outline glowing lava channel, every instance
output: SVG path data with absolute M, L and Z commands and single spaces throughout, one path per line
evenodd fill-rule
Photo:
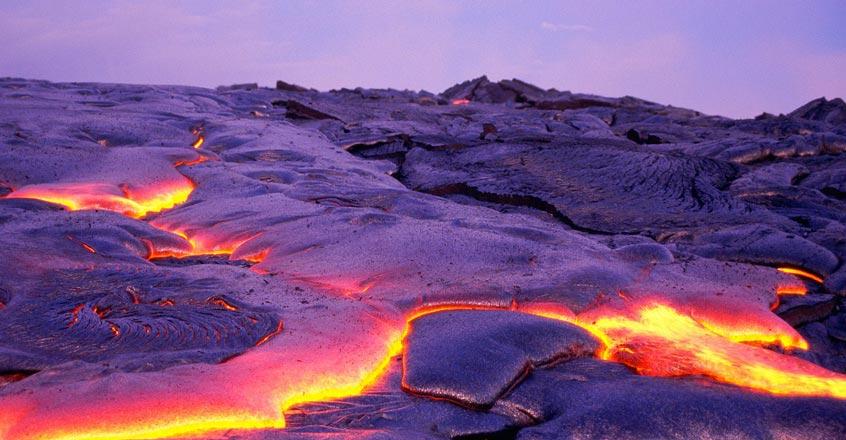
M 141 218 L 149 214 L 172 208 L 186 201 L 194 189 L 194 184 L 187 177 L 181 176 L 181 178 L 172 182 L 164 183 L 152 188 L 132 189 L 111 184 L 97 183 L 64 183 L 28 185 L 12 192 L 5 198 L 35 199 L 61 205 L 72 211 L 81 210 L 99 209 L 117 212 L 132 218 Z
M 192 135 L 193 133 L 197 137 L 195 141 L 193 142 L 191 146 L 195 149 L 199 149 L 203 144 L 205 140 L 205 137 L 203 133 L 203 130 L 198 128 L 199 129 L 196 129 L 192 130 Z

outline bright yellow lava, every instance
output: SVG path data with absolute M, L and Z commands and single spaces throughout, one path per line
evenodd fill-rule
M 654 302 L 628 315 L 608 316 L 601 315 L 592 322 L 593 327 L 605 333 L 614 344 L 611 348 L 611 359 L 625 363 L 644 375 L 661 376 L 703 375 L 718 381 L 778 395 L 831 397 L 841 399 L 846 398 L 846 376 L 832 372 L 809 362 L 759 347 L 730 340 L 708 329 L 689 316 L 680 313 L 672 307 Z M 748 336 L 764 344 L 779 340 L 771 335 Z
M 41 184 L 25 186 L 9 194 L 6 198 L 19 198 L 36 199 L 65 206 L 69 210 L 99 209 L 117 212 L 133 218 L 141 218 L 148 214 L 162 211 L 184 203 L 193 191 L 194 187 L 193 182 L 183 177 L 177 181 L 141 191 L 133 191 L 106 184 L 88 183 Z
M 814 281 L 821 284 L 824 280 L 817 275 L 807 271 L 801 269 L 789 267 L 779 267 L 777 270 L 781 272 L 798 276 Z

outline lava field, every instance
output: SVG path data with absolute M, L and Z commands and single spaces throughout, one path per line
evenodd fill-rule
M 846 102 L 820 98 L 788 113 L 739 121 L 630 97 L 612 98 L 542 89 L 518 80 L 492 82 L 483 76 L 434 93 L 359 88 L 321 92 L 280 81 L 274 89 L 242 84 L 216 88 L 51 82 L 0 78 L 0 439 L 184 439 L 626 439 L 630 438 L 835 439 L 846 433 Z

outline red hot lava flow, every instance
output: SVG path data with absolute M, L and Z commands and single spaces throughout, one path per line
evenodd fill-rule
M 133 388 L 131 384 L 145 383 L 131 375 L 122 376 L 130 389 L 108 386 L 97 399 L 80 403 L 85 408 L 86 420 L 62 413 L 51 418 L 27 417 L 26 413 L 45 401 L 22 395 L 0 398 L 0 434 L 22 439 L 92 439 L 167 438 L 233 429 L 284 428 L 284 412 L 297 403 L 337 399 L 360 394 L 384 373 L 392 357 L 402 353 L 411 321 L 426 314 L 459 309 L 495 309 L 491 307 L 448 305 L 410 311 L 403 320 L 389 322 L 386 327 L 359 337 L 370 339 L 348 349 L 323 354 L 295 353 L 310 361 L 296 371 L 268 368 L 291 354 L 269 342 L 282 328 L 258 342 L 260 347 L 221 365 L 201 367 L 207 376 L 192 375 L 178 394 L 173 387 Z M 704 300 L 680 304 L 644 298 L 627 300 L 617 307 L 603 306 L 576 315 L 563 306 L 531 304 L 515 306 L 513 313 L 527 313 L 571 323 L 587 330 L 603 344 L 597 355 L 601 359 L 623 363 L 643 375 L 666 377 L 701 375 L 720 382 L 775 395 L 830 397 L 846 400 L 846 377 L 799 358 L 767 349 L 774 344 L 786 350 L 807 349 L 807 343 L 797 332 L 770 311 L 751 308 L 741 314 L 726 311 L 733 309 Z M 102 209 L 115 211 L 137 219 L 185 203 L 195 186 L 186 178 L 159 186 L 133 189 L 98 183 L 47 184 L 26 186 L 7 196 L 14 198 L 34 198 L 63 205 L 70 209 Z M 180 256 L 204 253 L 228 254 L 249 238 L 225 244 L 209 244 L 198 236 L 191 237 L 176 228 L 158 227 L 186 238 L 192 251 L 151 251 L 151 256 Z M 820 277 L 799 269 L 781 268 L 785 272 L 821 282 Z M 804 294 L 804 288 L 795 285 L 779 287 L 778 294 Z M 193 147 L 199 148 L 205 139 L 200 132 Z M 79 244 L 91 253 L 97 251 L 83 242 Z M 118 337 L 121 329 L 113 324 L 112 331 Z M 69 326 L 77 323 L 76 308 Z M 220 299 L 224 308 L 236 307 Z M 138 391 L 138 400 L 126 397 Z
M 194 188 L 194 184 L 187 178 L 183 177 L 174 181 L 162 183 L 150 188 L 132 188 L 110 184 L 98 183 L 82 183 L 38 184 L 25 186 L 9 194 L 6 198 L 21 198 L 36 199 L 61 205 L 70 210 L 78 210 L 99 209 L 117 212 L 133 218 L 141 218 L 149 214 L 172 208 L 186 201 Z
M 537 310 L 538 314 L 568 321 L 585 328 L 605 343 L 600 358 L 623 363 L 648 376 L 672 376 L 703 375 L 717 381 L 778 395 L 805 396 L 821 396 L 846 399 L 846 376 L 832 372 L 807 361 L 764 348 L 774 344 L 786 349 L 807 349 L 807 342 L 793 331 L 777 330 L 790 328 L 774 315 L 770 315 L 771 322 L 746 322 L 741 318 L 723 316 L 722 325 L 715 326 L 711 319 L 695 319 L 698 310 L 694 309 L 686 313 L 673 306 L 657 301 L 646 300 L 628 305 L 623 309 L 600 309 L 572 318 L 554 311 Z
M 411 311 L 403 321 L 357 336 L 362 339 L 342 350 L 328 348 L 319 354 L 305 346 L 291 353 L 269 343 L 221 365 L 207 367 L 207 376 L 197 378 L 194 373 L 181 379 L 179 394 L 167 386 L 151 390 L 134 388 L 129 380 L 128 390 L 113 387 L 101 400 L 85 403 L 85 412 L 103 422 L 86 427 L 75 417 L 52 418 L 41 423 L 26 423 L 9 414 L 7 426 L 0 423 L 0 432 L 14 433 L 15 438 L 92 439 L 170 438 L 236 429 L 284 428 L 284 412 L 298 403 L 338 399 L 360 394 L 383 374 L 392 358 L 402 352 L 411 321 L 423 315 L 449 310 L 497 309 L 483 306 L 446 305 Z M 846 376 L 829 371 L 804 360 L 764 348 L 775 343 L 787 349 L 803 345 L 804 341 L 776 316 L 766 311 L 746 319 L 721 316 L 713 311 L 713 304 L 670 305 L 658 299 L 629 300 L 617 308 L 599 308 L 577 315 L 562 306 L 534 304 L 512 307 L 513 313 L 527 313 L 575 324 L 593 334 L 603 344 L 596 356 L 628 365 L 643 375 L 667 377 L 701 375 L 721 382 L 776 395 L 846 398 Z M 301 369 L 273 368 L 290 355 L 309 361 Z M 139 392 L 137 401 L 125 402 L 126 391 Z M 15 405 L 33 405 L 24 395 Z

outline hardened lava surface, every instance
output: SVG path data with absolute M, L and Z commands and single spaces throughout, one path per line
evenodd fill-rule
M 0 439 L 365 439 L 424 438 L 840 438 L 846 428 L 846 105 L 841 99 L 818 98 L 787 114 L 735 120 L 629 97 L 611 98 L 539 88 L 518 80 L 493 82 L 482 76 L 437 93 L 374 89 L 311 90 L 281 81 L 273 89 L 244 84 L 213 89 L 0 79 Z
M 241 305 L 220 295 L 217 287 L 210 278 L 188 281 L 176 276 L 167 276 L 139 268 L 139 272 L 96 270 L 57 271 L 48 282 L 36 284 L 28 293 L 30 297 L 17 299 L 9 305 L 0 333 L 3 341 L 14 341 L 7 351 L 3 351 L 2 366 L 3 370 L 39 370 L 74 360 L 89 362 L 107 362 L 115 368 L 133 371 L 159 369 L 176 363 L 197 362 L 219 362 L 254 345 L 279 326 L 279 318 L 269 310 Z

